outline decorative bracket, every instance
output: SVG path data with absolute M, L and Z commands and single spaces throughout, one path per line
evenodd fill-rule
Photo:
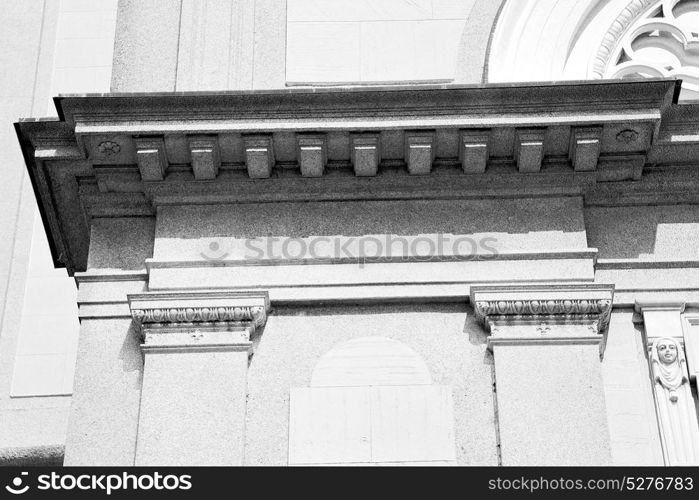
M 645 301 L 647 302 L 636 301 L 634 308 L 637 313 L 641 313 L 643 320 L 647 347 L 650 348 L 653 343 L 657 338 L 664 337 L 672 337 L 682 341 L 683 331 L 681 316 L 685 309 L 685 302 L 663 302 Z
M 571 131 L 571 136 L 569 148 L 569 155 L 575 171 L 592 171 L 597 168 L 597 164 L 601 149 L 601 139 L 602 127 L 573 127 Z
M 256 179 L 270 177 L 275 162 L 272 135 L 250 135 L 243 137 L 246 167 L 250 178 Z
M 544 149 L 545 129 L 517 129 L 515 134 L 514 155 L 519 172 L 524 173 L 534 173 L 540 171 L 544 153 Z
M 465 173 L 481 173 L 485 172 L 489 155 L 489 146 L 488 146 L 490 131 L 485 129 L 460 130 L 459 157 L 462 164 L 462 168 Z
M 648 301 L 644 302 L 636 301 L 635 306 L 635 311 L 642 314 L 646 347 L 651 354 L 652 346 L 658 338 L 673 338 L 685 351 L 689 372 L 691 380 L 696 380 L 699 373 L 699 315 L 695 313 L 684 314 L 686 306 L 685 302 L 658 302 Z
M 164 140 L 162 137 L 140 137 L 134 139 L 136 147 L 136 157 L 139 170 L 143 181 L 159 181 L 163 180 L 168 166 Z
M 189 146 L 191 155 L 193 172 L 196 180 L 208 180 L 215 179 L 218 174 L 220 166 L 220 154 L 217 136 L 189 136 Z
M 434 143 L 435 145 L 434 132 L 430 131 L 418 131 L 416 132 L 406 132 L 405 137 L 405 160 L 407 164 L 409 173 L 415 175 L 420 175 L 429 174 L 431 170 L 435 155 Z
M 303 177 L 321 177 L 324 171 L 327 161 L 327 148 L 325 135 L 316 134 L 314 135 L 299 135 L 297 139 L 298 147 L 297 157 L 301 172 Z
M 378 167 L 381 160 L 381 151 L 380 134 L 365 133 L 363 134 L 353 134 L 351 137 L 351 159 L 356 176 L 375 176 L 378 171 Z

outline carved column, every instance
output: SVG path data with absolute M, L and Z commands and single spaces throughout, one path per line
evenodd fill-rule
M 696 406 L 693 398 L 687 361 L 687 357 L 691 358 L 693 371 L 695 354 L 693 348 L 691 322 L 687 322 L 687 328 L 683 328 L 682 315 L 685 307 L 684 303 L 646 303 L 636 302 L 636 310 L 642 313 L 649 355 L 649 364 L 665 465 L 699 465 L 699 426 Z M 686 347 L 689 357 L 685 352 Z
M 498 421 L 501 449 L 502 465 L 607 465 L 612 463 L 600 358 L 604 348 L 606 331 L 612 307 L 613 287 L 602 285 L 537 287 L 517 286 L 474 287 L 471 291 L 471 299 L 476 314 L 490 333 L 488 344 L 494 355 Z
M 267 293 L 215 292 L 195 292 L 191 293 L 147 293 L 128 296 L 131 314 L 141 333 L 144 365 L 135 465 L 242 465 L 243 459 L 247 366 L 252 344 L 249 337 L 264 325 L 269 307 Z

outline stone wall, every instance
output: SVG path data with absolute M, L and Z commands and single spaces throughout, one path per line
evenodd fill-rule
M 275 307 L 252 355 L 248 377 L 248 406 L 246 425 L 245 464 L 250 465 L 286 465 L 288 452 L 289 396 L 291 387 L 309 387 L 312 371 L 321 356 L 344 341 L 360 337 L 375 336 L 387 337 L 402 342 L 414 350 L 427 364 L 434 384 L 450 386 L 453 392 L 457 459 L 459 465 L 497 465 L 498 459 L 494 413 L 495 409 L 493 387 L 492 356 L 486 349 L 484 333 L 466 304 L 385 304 L 373 306 Z
M 374 82 L 433 82 L 478 83 L 482 82 L 489 40 L 501 1 L 483 0 L 455 1 L 451 0 L 429 1 L 392 0 L 380 3 L 342 0 L 328 8 L 325 2 L 312 0 L 260 0 L 253 2 L 242 0 L 140 1 L 120 0 L 111 91 L 120 92 L 262 89 L 283 88 L 288 85 L 331 84 L 364 84 Z

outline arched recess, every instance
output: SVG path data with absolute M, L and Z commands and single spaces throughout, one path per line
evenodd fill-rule
M 424 385 L 433 383 L 428 368 L 421 357 L 405 344 L 386 337 L 363 337 L 348 341 L 332 349 L 320 358 L 313 371 L 310 387 L 373 386 Z
M 320 359 L 313 370 L 310 387 L 292 388 L 290 394 L 289 465 L 371 465 L 451 465 L 456 463 L 452 393 L 451 387 L 433 384 L 428 368 L 421 357 L 405 344 L 386 337 L 362 337 L 345 342 L 333 348 Z
M 578 0 L 507 0 L 503 6 L 497 20 L 491 41 L 488 59 L 488 69 L 484 79 L 489 82 L 548 81 L 561 79 L 571 48 L 576 42 L 580 34 L 589 23 L 608 4 L 610 0 L 595 0 L 582 2 Z
M 680 100 L 699 99 L 699 0 L 595 0 L 587 3 L 574 0 L 507 0 L 496 23 L 489 51 L 486 81 L 495 82 L 577 80 L 606 78 L 677 77 L 684 81 Z

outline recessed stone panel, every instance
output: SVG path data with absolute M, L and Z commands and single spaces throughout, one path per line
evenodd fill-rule
M 394 463 L 404 465 L 427 462 L 437 462 L 455 465 L 456 461 L 452 387 L 435 385 L 405 385 L 401 386 L 368 386 L 348 387 L 292 388 L 290 396 L 289 464 L 344 465 L 351 463 L 365 465 Z
M 603 154 L 598 158 L 597 177 L 597 181 L 602 182 L 630 180 L 640 180 L 646 160 L 645 154 L 621 154 L 617 155 L 613 154 Z

